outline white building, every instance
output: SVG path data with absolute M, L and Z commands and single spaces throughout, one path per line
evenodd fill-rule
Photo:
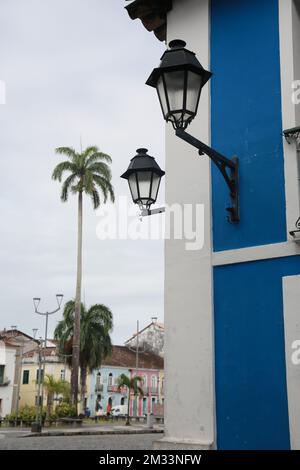
M 37 348 L 37 341 L 30 336 L 16 329 L 10 330 L 4 330 L 0 331 L 0 416 L 4 416 L 13 412 L 15 412 L 20 404 L 20 393 L 22 370 L 22 357 L 29 351 Z
M 8 341 L 0 340 L 0 417 L 4 417 L 11 413 L 12 409 L 14 386 L 15 370 L 16 358 L 16 354 L 17 348 L 9 343 Z
M 164 356 L 164 325 L 153 318 L 150 324 L 143 328 L 137 333 L 133 334 L 124 344 L 130 349 L 134 349 L 136 351 L 137 347 L 140 352 L 152 352 L 162 357 Z

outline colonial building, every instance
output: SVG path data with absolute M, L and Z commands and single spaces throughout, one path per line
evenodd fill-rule
M 27 352 L 23 357 L 22 368 L 20 392 L 20 406 L 28 405 L 31 406 L 35 406 L 38 401 L 38 381 L 40 365 L 39 360 L 40 353 L 37 346 L 35 349 Z M 67 363 L 62 361 L 57 352 L 56 346 L 51 345 L 51 341 L 48 341 L 49 346 L 46 350 L 42 349 L 41 354 L 41 376 L 52 375 L 57 380 L 65 380 L 69 382 L 71 373 Z M 44 404 L 46 404 L 47 394 L 45 390 L 44 399 Z
M 299 84 L 300 76 L 300 0 L 135 0 L 126 6 L 131 19 L 140 19 L 148 31 L 154 31 L 153 41 L 184 40 L 187 49 L 194 52 L 204 68 L 213 72 L 212 78 L 202 91 L 198 112 L 187 131 L 230 158 L 236 154 L 239 164 L 240 222 L 230 223 L 226 214 L 230 199 L 228 189 L 219 169 L 205 156 L 200 156 L 195 148 L 178 138 L 169 123 L 166 130 L 166 205 L 204 204 L 204 247 L 200 250 L 186 250 L 186 239 L 171 239 L 165 241 L 165 345 L 166 375 L 165 438 L 156 444 L 157 448 L 236 449 L 300 449 L 300 403 L 299 399 L 300 365 L 291 358 L 300 338 L 299 306 L 300 302 L 300 262 L 299 227 L 294 227 L 300 215 L 299 190 L 299 160 L 295 136 L 299 138 L 299 131 L 287 133 L 288 141 L 284 137 L 284 130 L 300 126 Z M 157 64 L 149 63 L 149 74 Z M 153 90 L 153 101 L 158 98 Z
M 93 372 L 90 377 L 90 388 L 91 392 L 88 404 L 93 416 L 100 407 L 105 413 L 109 404 L 109 407 L 127 404 L 127 390 L 118 391 L 118 379 L 122 373 L 130 377 L 137 375 L 143 378 L 142 389 L 143 387 L 144 397 L 132 397 L 130 411 L 130 415 L 135 416 L 142 416 L 148 413 L 155 411 L 154 406 L 159 403 L 163 403 L 163 382 L 162 378 L 163 366 L 163 358 L 150 352 L 140 352 L 137 357 L 136 352 L 131 350 L 125 346 L 113 346 L 112 355 L 104 360 L 100 369 Z
M 10 330 L 4 330 L 0 332 L 0 416 L 4 416 L 17 410 L 20 405 L 21 378 L 22 374 L 22 362 L 24 355 L 26 355 L 28 351 L 37 346 L 37 343 L 34 338 L 16 329 L 12 329 Z
M 3 417 L 11 413 L 12 409 L 14 386 L 15 370 L 16 362 L 17 350 L 16 346 L 12 344 L 6 339 L 0 339 L 0 417 Z
M 163 357 L 164 353 L 164 325 L 158 322 L 156 318 L 152 318 L 152 322 L 138 332 L 139 333 L 134 333 L 132 337 L 125 342 L 125 346 L 136 351 L 137 349 L 142 352 L 152 352 L 162 357 Z

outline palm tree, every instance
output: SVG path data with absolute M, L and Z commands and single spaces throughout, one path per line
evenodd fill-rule
M 113 325 L 113 320 L 112 313 L 109 308 L 102 304 L 96 304 L 92 306 L 87 310 L 83 304 L 81 305 L 80 359 L 80 370 L 81 398 L 82 404 L 86 393 L 86 388 L 87 372 L 100 367 L 102 362 L 112 351 L 112 345 L 110 335 Z M 65 304 L 62 320 L 55 327 L 54 337 L 58 342 L 59 353 L 67 358 L 67 362 L 71 365 L 72 361 L 73 336 L 74 332 L 74 319 L 76 306 L 74 301 L 70 301 Z
M 70 394 L 70 385 L 67 381 L 59 379 L 55 379 L 53 375 L 47 374 L 44 380 L 43 384 L 45 389 L 47 393 L 47 418 L 49 419 L 52 410 L 53 404 L 53 402 L 55 395 L 63 395 L 64 398 L 68 398 Z
M 129 414 L 130 410 L 131 392 L 132 391 L 135 396 L 143 396 L 144 394 L 142 389 L 140 385 L 138 385 L 143 383 L 143 381 L 142 377 L 138 376 L 137 376 L 130 378 L 124 374 L 121 374 L 119 378 L 118 379 L 118 391 L 121 391 L 122 388 L 126 386 L 128 394 L 127 407 L 127 411 L 126 426 L 130 425 Z
M 75 314 L 74 323 L 72 369 L 71 379 L 72 399 L 72 404 L 77 407 L 78 395 L 78 383 L 80 344 L 80 318 L 81 296 L 82 270 L 82 230 L 83 208 L 83 193 L 91 197 L 94 209 L 98 208 L 101 202 L 105 203 L 109 197 L 112 202 L 114 201 L 114 191 L 111 182 L 111 171 L 109 165 L 112 161 L 110 156 L 104 153 L 100 152 L 97 146 L 91 146 L 86 148 L 83 152 L 77 153 L 72 147 L 60 147 L 56 149 L 56 153 L 67 157 L 67 159 L 56 166 L 52 174 L 52 178 L 61 182 L 66 171 L 70 175 L 64 180 L 61 191 L 61 199 L 64 203 L 68 200 L 69 192 L 78 195 L 78 230 L 77 253 L 77 274 L 75 304 Z

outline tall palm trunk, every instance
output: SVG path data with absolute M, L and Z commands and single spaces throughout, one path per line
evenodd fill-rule
M 80 349 L 80 328 L 81 306 L 81 294 L 82 272 L 82 221 L 83 217 L 82 192 L 81 190 L 78 195 L 78 229 L 77 252 L 77 275 L 76 290 L 75 307 L 74 330 L 73 340 L 72 359 L 71 389 L 72 395 L 72 403 L 77 409 L 78 399 L 78 387 L 79 371 Z
M 81 395 L 81 404 L 82 412 L 84 412 L 84 400 L 86 395 L 87 389 L 86 385 L 87 377 L 87 368 L 85 367 L 81 367 L 80 374 Z

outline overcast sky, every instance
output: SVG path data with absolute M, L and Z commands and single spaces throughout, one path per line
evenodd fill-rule
M 0 0 L 0 79 L 6 82 L 6 105 L 0 105 L 1 196 L 0 201 L 1 229 L 0 257 L 1 312 L 0 329 L 14 325 L 30 334 L 35 327 L 39 328 L 39 336 L 43 334 L 44 321 L 33 312 L 32 296 L 42 296 L 41 310 L 56 308 L 55 293 L 62 292 L 68 301 L 75 294 L 77 218 L 76 198 L 72 195 L 68 203 L 60 203 L 60 184 L 51 180 L 51 172 L 60 159 L 53 150 L 59 146 L 72 146 L 79 150 L 81 137 L 83 147 L 96 144 L 113 158 L 113 182 L 117 199 L 128 194 L 127 183 L 118 177 L 127 167 L 137 148 L 146 147 L 164 169 L 164 125 L 154 90 L 144 84 L 153 67 L 157 65 L 165 46 L 143 28 L 139 20 L 131 21 L 124 7 L 127 2 L 119 0 Z M 97 302 L 106 304 L 112 309 L 114 316 L 113 341 L 120 345 L 135 330 L 137 318 L 143 327 L 153 315 L 163 319 L 163 241 L 104 241 L 97 238 L 96 232 L 99 216 L 94 212 L 90 201 L 86 200 L 84 206 L 84 261 L 83 294 L 87 306 Z M 50 335 L 62 314 L 58 313 L 50 318 Z M 163 204 L 163 189 L 159 201 Z

